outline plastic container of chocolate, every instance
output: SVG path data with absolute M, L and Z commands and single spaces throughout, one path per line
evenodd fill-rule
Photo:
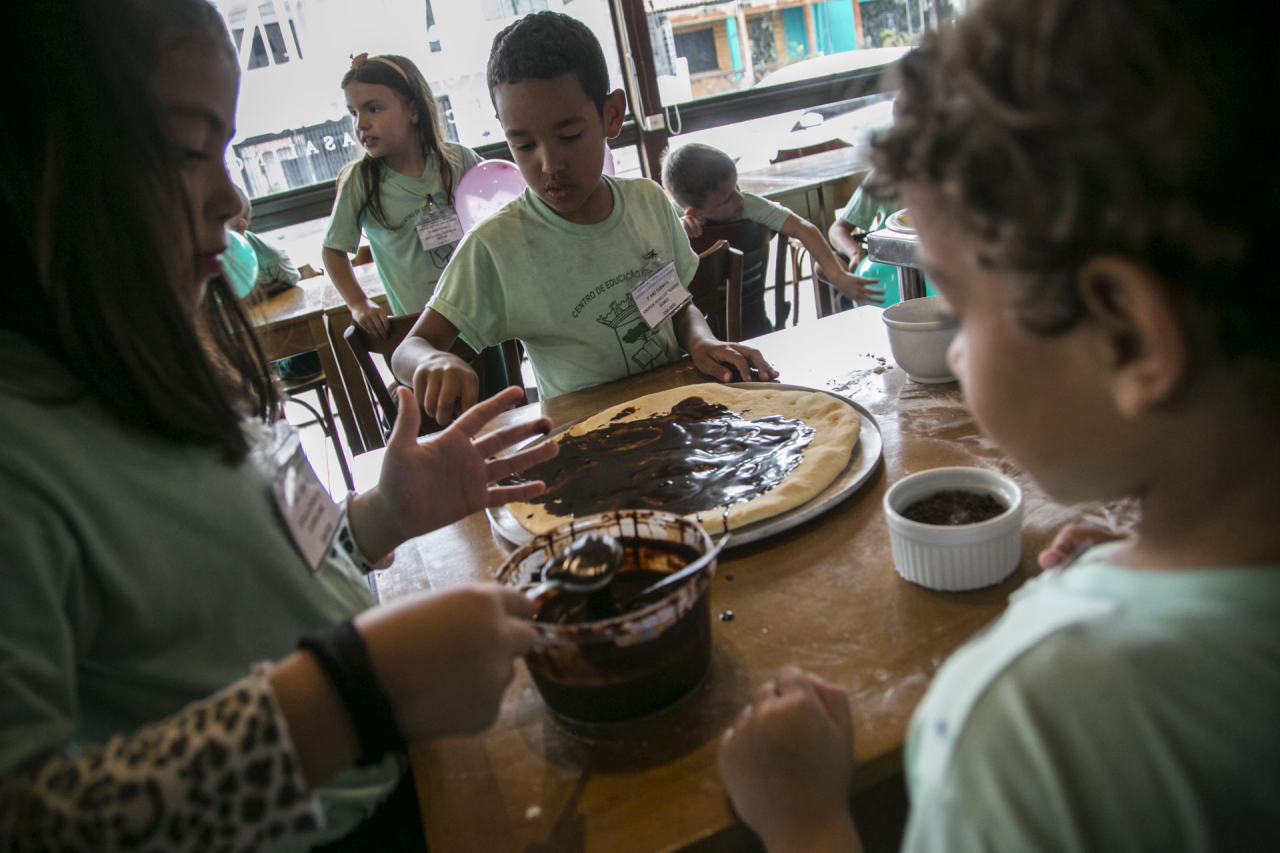
M 534 539 L 511 554 L 499 571 L 498 581 L 522 589 L 537 583 L 547 562 L 587 533 L 603 533 L 621 542 L 625 558 L 609 588 L 620 614 L 603 619 L 591 617 L 582 596 L 553 590 L 538 597 L 535 621 L 537 644 L 526 660 L 531 676 L 548 706 L 562 718 L 585 723 L 623 722 L 654 714 L 689 694 L 704 679 L 710 663 L 711 643 L 710 587 L 717 561 L 658 597 L 635 598 L 638 593 L 712 549 L 712 540 L 699 524 L 670 513 L 641 510 L 624 510 L 576 519 Z

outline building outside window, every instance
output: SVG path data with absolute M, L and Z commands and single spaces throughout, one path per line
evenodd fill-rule
M 333 181 L 342 167 L 362 154 L 348 116 L 340 83 L 354 53 L 407 55 L 421 69 L 443 111 L 446 138 L 472 148 L 505 140 L 490 101 L 485 74 L 490 45 L 497 32 L 523 15 L 551 8 L 582 20 L 600 40 L 609 66 L 612 88 L 624 87 L 608 0 L 245 0 L 213 0 L 227 24 L 238 53 L 242 76 L 236 135 L 228 152 L 228 167 L 234 181 L 253 199 Z M 638 157 L 631 148 L 613 152 L 619 174 L 638 171 Z

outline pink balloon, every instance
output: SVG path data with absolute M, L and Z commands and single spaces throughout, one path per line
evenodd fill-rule
M 496 212 L 525 189 L 526 184 L 518 169 L 512 162 L 495 159 L 482 161 L 464 174 L 455 188 L 455 208 L 464 232 L 469 231 L 475 224 Z
M 603 174 L 610 176 L 615 176 L 615 166 L 613 156 L 610 149 L 606 144 L 603 168 Z

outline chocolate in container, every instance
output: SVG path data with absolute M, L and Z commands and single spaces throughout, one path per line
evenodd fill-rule
M 620 722 L 653 714 L 687 695 L 704 679 L 710 662 L 711 645 L 710 586 L 717 564 L 713 559 L 706 568 L 659 599 L 612 618 L 563 624 L 535 620 L 536 647 L 525 659 L 532 677 L 548 706 L 558 715 L 574 721 L 593 723 Z M 624 544 L 625 562 L 612 583 L 620 601 L 682 567 L 712 548 L 711 539 L 698 524 L 673 514 L 646 510 L 622 510 L 576 519 L 534 539 L 514 552 L 499 570 L 498 581 L 519 588 L 539 581 L 544 564 L 587 532 L 611 535 Z M 575 609 L 575 604 L 553 592 L 538 599 L 540 618 Z

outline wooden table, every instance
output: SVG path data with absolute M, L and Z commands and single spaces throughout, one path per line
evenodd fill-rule
M 413 765 L 430 847 L 434 851 L 609 851 L 740 850 L 750 839 L 726 805 L 714 762 L 718 736 L 756 688 L 786 662 L 810 669 L 850 691 L 855 719 L 858 790 L 900 773 L 906 723 L 939 665 L 959 644 L 1000 613 L 1010 592 L 1035 573 L 1035 555 L 1065 521 L 1078 519 L 1120 527 L 1132 522 L 1129 505 L 1070 509 L 1055 504 L 978 432 L 955 385 L 917 385 L 892 364 L 879 308 L 865 307 L 752 340 L 782 373 L 781 381 L 835 391 L 856 400 L 873 412 L 884 438 L 883 466 L 862 490 L 823 516 L 769 540 L 726 552 L 712 585 L 712 612 L 735 611 L 734 621 L 713 621 L 714 656 L 708 680 L 683 702 L 647 721 L 611 727 L 574 726 L 550 715 L 522 666 L 506 693 L 496 725 L 480 736 L 445 740 L 412 749 Z M 881 503 L 888 484 L 914 471 L 945 465 L 979 465 L 1014 475 L 1024 491 L 1026 510 L 1022 566 L 999 586 L 966 593 L 938 593 L 904 582 L 894 573 Z M 378 577 L 383 600 L 424 588 L 443 589 L 492 578 L 510 549 L 495 537 L 482 513 L 400 547 L 394 566 Z M 650 392 L 705 380 L 686 362 L 505 414 L 494 426 L 547 414 L 560 424 Z M 381 454 L 365 456 L 356 476 L 368 486 Z
M 739 175 L 739 186 L 741 190 L 758 194 L 781 204 L 820 228 L 824 235 L 837 210 L 849 199 L 865 174 L 871 169 L 870 146 L 865 143 L 781 162 Z
M 249 316 L 267 359 L 272 361 L 314 350 L 318 353 L 325 379 L 334 401 L 337 414 L 349 442 L 354 438 L 358 441 L 350 445 L 354 454 L 360 452 L 359 436 L 334 349 L 326 333 L 323 319 L 331 285 L 326 277 L 318 276 L 304 280 L 280 293 L 249 308 Z

